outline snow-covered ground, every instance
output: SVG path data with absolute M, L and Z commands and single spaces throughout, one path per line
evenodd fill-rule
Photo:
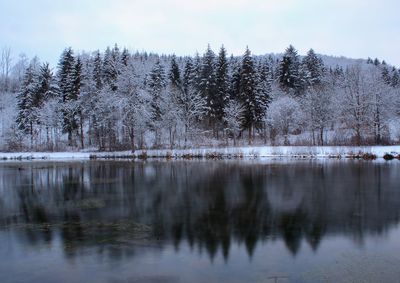
M 93 158 L 130 158 L 142 156 L 146 156 L 149 158 L 160 158 L 169 157 L 173 158 L 198 157 L 213 157 L 232 158 L 241 157 L 246 158 L 269 157 L 297 157 L 312 158 L 349 157 L 360 156 L 364 154 L 372 154 L 381 159 L 387 153 L 397 156 L 400 156 L 400 145 L 396 146 L 362 146 L 358 147 L 346 146 L 273 146 L 247 147 L 209 148 L 188 149 L 170 150 L 166 149 L 162 150 L 138 150 L 133 153 L 130 151 L 108 152 L 24 152 L 4 153 L 0 152 L 0 160 L 21 159 L 72 160 L 83 160 Z

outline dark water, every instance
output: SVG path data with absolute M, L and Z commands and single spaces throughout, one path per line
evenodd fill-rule
M 400 282 L 400 162 L 316 161 L 271 161 L 267 162 L 233 161 L 150 162 L 144 163 L 101 161 L 95 162 L 50 162 L 0 163 L 0 282 L 108 282 L 112 283 L 129 282 Z

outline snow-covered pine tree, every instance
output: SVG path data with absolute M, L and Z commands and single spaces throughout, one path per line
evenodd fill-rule
M 398 70 L 394 67 L 393 66 L 391 73 L 391 86 L 395 88 L 399 86 L 400 84 L 400 70 Z
M 223 45 L 221 47 L 218 56 L 216 64 L 216 93 L 214 109 L 214 115 L 217 120 L 221 122 L 224 115 L 224 111 L 225 105 L 229 100 L 229 85 L 228 66 L 228 62 L 226 56 L 226 50 Z
M 97 90 L 99 92 L 103 85 L 102 76 L 103 71 L 102 68 L 102 58 L 100 52 L 97 50 L 94 55 L 92 66 L 92 79 L 95 83 L 95 86 Z
M 182 81 L 183 91 L 186 92 L 188 91 L 189 87 L 192 87 L 194 90 L 195 88 L 194 83 L 193 83 L 195 79 L 194 66 L 191 58 L 188 58 L 186 61 L 183 74 Z
M 78 89 L 77 82 L 77 76 L 80 71 L 81 63 L 77 65 L 71 48 L 66 48 L 62 54 L 58 66 L 58 72 L 57 76 L 58 80 L 58 84 L 62 98 L 63 120 L 63 131 L 68 134 L 68 143 L 71 147 L 73 144 L 73 132 L 78 128 L 77 117 L 76 118 L 77 110 Z
M 300 76 L 300 61 L 299 56 L 296 49 L 291 45 L 286 49 L 281 61 L 279 65 L 278 76 L 278 80 L 280 85 L 283 90 L 290 94 L 296 95 L 296 96 L 300 94 L 302 89 L 302 79 Z
M 56 97 L 59 93 L 58 87 L 55 80 L 53 73 L 50 68 L 49 63 L 44 63 L 40 68 L 38 78 L 38 93 L 40 93 L 41 99 L 40 103 L 37 104 L 41 105 L 43 101 L 44 100 L 51 99 Z
M 116 84 L 118 75 L 118 70 L 120 63 L 120 54 L 117 45 L 115 45 L 115 47 L 111 50 L 108 46 L 106 50 L 105 49 L 103 64 L 103 80 L 109 87 L 110 85 L 111 90 L 115 91 L 117 88 Z
M 390 75 L 390 73 L 385 63 L 382 67 L 381 71 L 381 75 L 384 82 L 389 85 L 392 83 L 392 79 Z
M 202 60 L 198 53 L 196 53 L 193 60 L 193 69 L 192 73 L 193 73 L 192 81 L 191 83 L 193 88 L 197 91 L 201 91 L 201 83 L 202 65 Z
M 78 124 L 79 130 L 79 136 L 82 150 L 84 147 L 84 113 L 83 109 L 84 105 L 84 102 L 81 95 L 82 81 L 83 81 L 82 74 L 82 63 L 80 57 L 77 58 L 77 59 L 74 67 L 72 77 L 73 75 L 73 84 L 74 100 L 75 100 L 74 104 L 75 108 L 74 110 L 76 114 L 76 123 Z
M 163 97 L 167 83 L 165 71 L 163 66 L 160 62 L 160 60 L 158 60 L 149 74 L 146 82 L 151 99 L 151 112 L 152 122 L 151 120 L 152 127 L 155 133 L 155 147 L 159 146 L 160 142 L 161 132 L 160 124 L 161 124 L 163 114 Z
M 266 113 L 269 106 L 272 100 L 272 82 L 273 82 L 272 78 L 271 69 L 269 64 L 267 60 L 259 62 L 258 73 L 258 79 L 257 86 L 258 90 L 256 94 L 255 113 L 255 121 L 257 127 L 263 126 L 265 140 L 266 142 Z
M 168 76 L 171 85 L 174 89 L 178 90 L 180 89 L 182 85 L 181 78 L 180 70 L 178 65 L 176 61 L 176 57 L 174 54 L 171 59 L 170 68 Z
M 230 80 L 230 99 L 239 100 L 241 88 L 240 83 L 241 85 L 241 62 L 237 62 L 232 58 L 231 57 L 230 63 L 232 71 L 231 72 L 232 74 Z
M 200 85 L 199 84 L 201 95 L 207 100 L 208 114 L 211 123 L 211 117 L 215 117 L 216 109 L 216 84 L 215 61 L 215 55 L 209 44 L 207 49 L 202 58 L 201 64 Z
M 325 69 L 322 59 L 317 56 L 313 49 L 310 49 L 307 54 L 303 59 L 302 62 L 302 66 L 304 74 L 304 78 L 306 86 L 314 86 L 318 85 L 322 83 L 322 79 L 324 75 Z
M 255 64 L 250 51 L 248 47 L 247 47 L 242 59 L 241 71 L 240 76 L 240 85 L 239 100 L 242 104 L 244 108 L 244 126 L 248 128 L 249 132 L 249 145 L 252 141 L 252 136 L 254 127 L 257 120 L 258 113 L 255 111 L 259 108 L 255 105 L 259 102 L 257 100 L 259 91 L 258 82 L 258 76 Z
M 23 81 L 17 96 L 17 105 L 18 113 L 16 118 L 16 122 L 19 129 L 25 133 L 29 134 L 33 137 L 33 127 L 36 120 L 34 111 L 35 105 L 34 106 L 36 94 L 38 87 L 38 83 L 37 74 L 35 68 L 30 64 L 26 70 Z
M 127 66 L 131 56 L 129 50 L 126 48 L 124 48 L 122 52 L 120 58 L 121 56 L 121 63 L 125 66 Z

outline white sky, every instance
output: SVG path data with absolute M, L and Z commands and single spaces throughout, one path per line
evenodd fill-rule
M 75 50 L 102 50 L 117 43 L 121 47 L 126 47 L 132 50 L 142 50 L 181 55 L 193 55 L 197 51 L 202 54 L 209 42 L 215 52 L 223 43 L 229 52 L 237 55 L 242 54 L 247 44 L 254 54 L 281 53 L 291 43 L 304 55 L 310 47 L 323 54 L 358 58 L 377 57 L 400 67 L 400 0 L 237 0 L 201 0 L 197 1 L 183 0 L 86 0 L 0 0 L 0 46 L 11 46 L 15 57 L 22 51 L 29 56 L 38 55 L 40 59 L 55 65 L 63 49 L 69 45 Z

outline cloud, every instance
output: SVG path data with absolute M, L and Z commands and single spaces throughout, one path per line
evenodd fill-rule
M 254 53 L 281 52 L 290 44 L 294 44 L 303 54 L 312 46 L 317 52 L 354 57 L 380 57 L 400 66 L 400 61 L 396 47 L 400 24 L 400 19 L 396 14 L 400 7 L 396 0 L 375 1 L 315 0 L 300 1 L 296 0 L 205 0 L 201 1 L 167 0 L 154 0 L 140 1 L 118 0 L 58 1 L 44 0 L 26 1 L 8 1 L 5 8 L 0 10 L 0 45 L 8 45 L 20 51 L 38 54 L 41 58 L 56 62 L 60 51 L 67 45 L 79 50 L 103 49 L 108 45 L 116 43 L 122 46 L 142 50 L 189 55 L 199 51 L 201 54 L 209 42 L 215 50 L 223 43 L 231 53 L 242 54 L 247 44 Z

